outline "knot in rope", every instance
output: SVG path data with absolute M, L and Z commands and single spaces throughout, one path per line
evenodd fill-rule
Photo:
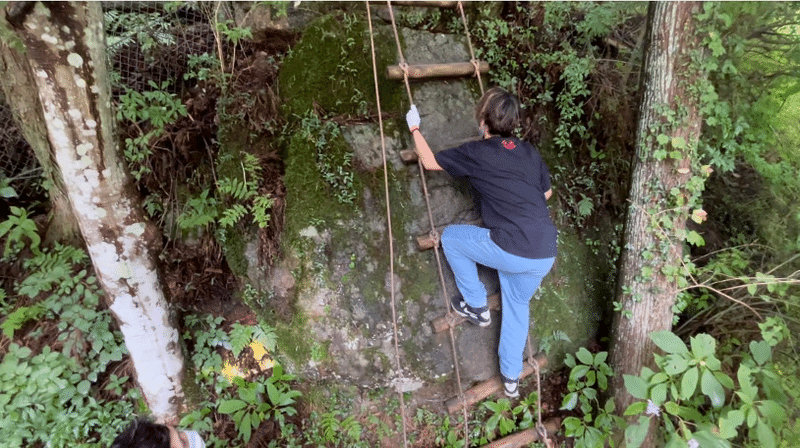
M 429 233 L 429 235 L 434 245 L 434 247 L 440 247 L 440 235 L 437 229 L 433 228 Z
M 541 422 L 535 425 L 535 431 L 539 438 L 539 441 L 543 442 L 547 448 L 552 448 L 552 444 L 548 436 L 547 431 L 543 424 Z
M 480 77 L 480 67 L 479 62 L 477 59 L 473 58 L 470 62 L 471 62 L 475 69 L 475 71 L 476 77 Z

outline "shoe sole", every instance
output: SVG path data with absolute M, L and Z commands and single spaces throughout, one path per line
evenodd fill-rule
M 506 397 L 511 398 L 518 398 L 520 395 L 518 391 L 514 394 L 510 394 L 504 390 L 504 393 Z
M 487 327 L 491 325 L 491 319 L 486 322 L 482 322 L 478 320 L 470 315 L 456 308 L 451 300 L 450 306 L 458 315 L 464 318 L 471 323 L 480 327 Z

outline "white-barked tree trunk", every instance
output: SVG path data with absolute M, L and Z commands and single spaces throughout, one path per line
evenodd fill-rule
M 51 148 L 100 283 L 105 292 L 108 305 L 118 322 L 134 365 L 138 383 L 155 419 L 160 422 L 175 422 L 182 402 L 183 357 L 178 333 L 171 317 L 158 274 L 156 252 L 160 244 L 160 232 L 144 215 L 136 190 L 120 156 L 111 104 L 102 14 L 99 2 L 22 2 L 8 6 L 5 17 L 23 43 L 39 92 Z M 26 98 L 9 98 L 9 101 L 26 101 Z

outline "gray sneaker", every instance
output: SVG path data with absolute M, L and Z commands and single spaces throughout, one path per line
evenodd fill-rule
M 477 308 L 473 308 L 464 301 L 461 295 L 457 295 L 451 298 L 451 306 L 457 314 L 465 318 L 472 323 L 481 327 L 488 327 L 491 323 L 491 313 L 487 306 Z
M 501 374 L 502 382 L 505 395 L 509 398 L 515 398 L 519 397 L 519 388 L 518 390 L 519 383 L 518 379 L 510 379 Z

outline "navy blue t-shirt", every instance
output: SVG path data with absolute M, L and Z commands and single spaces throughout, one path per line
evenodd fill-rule
M 465 177 L 471 185 L 485 227 L 489 229 L 491 238 L 500 248 L 514 255 L 534 259 L 555 257 L 557 253 L 556 243 L 557 231 L 550 218 L 544 193 L 551 188 L 549 172 L 537 149 L 531 144 L 512 137 L 508 138 L 497 136 L 484 140 L 469 142 L 457 147 L 442 151 L 434 156 L 443 169 L 454 177 Z

